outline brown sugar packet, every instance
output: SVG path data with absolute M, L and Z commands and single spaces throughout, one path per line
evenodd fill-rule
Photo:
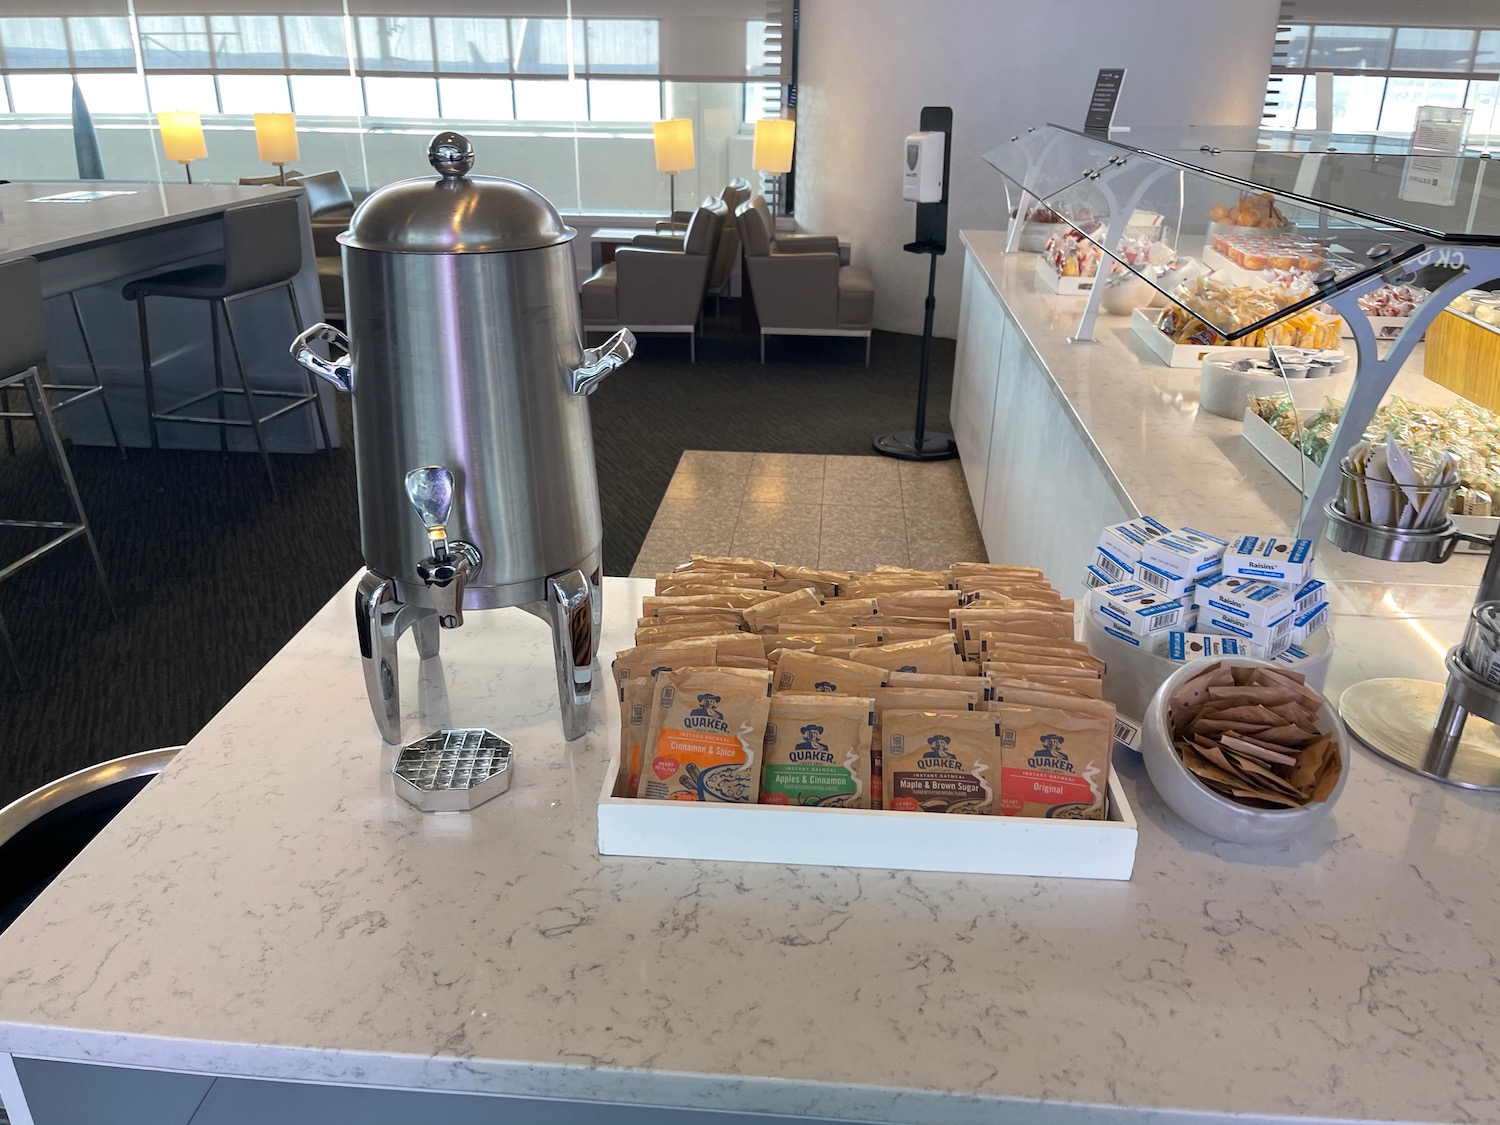
M 742 610 L 746 625 L 754 632 L 765 632 L 776 619 L 791 614 L 814 612 L 821 608 L 823 602 L 816 593 L 809 589 L 801 589 L 788 593 L 782 594 Z
M 945 589 L 931 589 L 889 593 L 879 592 L 875 594 L 879 614 L 883 616 L 906 616 L 947 622 L 949 611 L 960 607 L 960 595 L 957 591 Z
M 1097 689 L 1093 691 L 1084 690 L 1079 681 L 1015 678 L 996 673 L 992 675 L 991 703 L 1005 700 L 1013 690 L 1023 690 L 1048 692 L 1073 699 L 1097 699 L 1102 698 Z
M 723 569 L 736 570 L 766 578 L 775 576 L 775 565 L 770 561 L 747 557 L 706 556 L 694 553 L 690 557 L 688 562 L 673 569 L 679 571 L 686 569 Z
M 854 648 L 848 655 L 848 660 L 880 667 L 891 671 L 922 672 L 931 674 L 958 675 L 963 674 L 963 662 L 957 651 L 957 643 L 953 633 L 942 633 L 929 638 L 879 646 Z
M 993 607 L 956 609 L 950 612 L 950 623 L 960 642 L 963 655 L 970 659 L 978 659 L 980 655 L 980 634 L 984 632 L 1008 633 L 1036 638 L 1073 639 L 1074 619 L 1072 614 L 1045 611 L 1033 608 L 1009 610 Z
M 682 668 L 657 674 L 650 729 L 643 749 L 638 798 L 755 804 L 759 792 L 761 756 L 770 704 L 770 672 L 744 669 Z
M 877 667 L 802 650 L 783 650 L 777 660 L 774 681 L 776 692 L 813 692 L 865 696 L 886 684 L 885 671 Z
M 992 715 L 984 712 L 891 710 L 881 715 L 883 777 L 882 798 L 885 809 L 938 813 L 995 814 L 999 812 L 1000 778 L 1002 759 L 997 726 Z
M 855 626 L 853 631 L 858 636 L 860 646 L 874 646 L 899 643 L 904 641 L 924 639 L 950 631 L 946 619 L 917 624 L 902 623 L 889 624 L 876 617 L 877 624 L 864 624 Z
M 723 624 L 710 620 L 697 623 L 680 622 L 669 625 L 656 625 L 638 626 L 633 635 L 637 646 L 675 638 L 686 638 L 717 635 L 723 631 Z
M 726 591 L 741 590 L 766 592 L 763 579 L 746 575 L 730 574 L 726 572 L 721 576 L 695 576 L 657 582 L 653 595 L 667 597 L 689 597 L 714 594 Z
M 999 726 L 1003 757 L 1001 810 L 1007 815 L 1100 820 L 1105 819 L 1107 790 L 1115 717 L 1115 705 L 1100 701 L 1071 700 L 1064 706 L 1038 706 L 1009 699 L 996 705 L 990 713 Z
M 980 635 L 982 661 L 1007 662 L 1040 665 L 1054 665 L 1088 670 L 1101 678 L 1105 670 L 1105 662 L 1085 652 L 1064 649 L 1049 651 L 1039 647 L 1013 644 L 1009 639 L 1010 635 L 983 631 Z
M 760 803 L 867 809 L 871 807 L 870 752 L 874 717 L 873 700 L 867 697 L 790 693 L 772 695 L 769 722 L 766 730 Z

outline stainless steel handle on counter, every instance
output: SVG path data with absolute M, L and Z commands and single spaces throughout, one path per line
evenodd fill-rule
M 636 347 L 636 338 L 628 328 L 621 328 L 601 348 L 585 349 L 583 353 L 583 363 L 571 373 L 570 391 L 574 394 L 587 396 L 593 392 L 602 380 L 633 357 Z
M 353 379 L 351 366 L 349 362 L 349 339 L 339 328 L 326 323 L 318 323 L 297 336 L 290 349 L 293 358 L 304 368 L 327 381 L 343 392 L 351 392 Z M 312 341 L 322 341 L 330 344 L 331 358 L 326 359 L 311 348 Z

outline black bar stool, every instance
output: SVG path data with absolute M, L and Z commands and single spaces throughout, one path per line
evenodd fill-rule
M 113 416 L 83 320 L 77 294 L 71 291 L 67 296 L 93 381 L 86 383 L 58 383 L 44 380 L 43 387 L 47 394 L 61 396 L 52 400 L 52 410 L 60 411 L 98 396 L 113 440 L 121 459 L 125 459 L 125 448 Z M 0 418 L 4 418 L 4 428 L 9 452 L 15 454 L 13 419 L 35 420 L 34 415 L 28 411 L 12 410 L 10 402 L 10 392 L 8 388 L 0 393 Z
M 297 199 L 289 198 L 228 209 L 223 215 L 224 263 L 169 271 L 127 283 L 122 296 L 137 303 L 143 366 L 152 448 L 159 448 L 158 422 L 173 422 L 220 426 L 221 449 L 227 450 L 227 427 L 248 427 L 252 430 L 274 497 L 278 494 L 262 428 L 266 423 L 310 404 L 315 409 L 325 448 L 332 445 L 323 407 L 311 375 L 301 370 L 305 392 L 252 390 L 231 313 L 229 303 L 279 288 L 287 292 L 295 326 L 293 335 L 304 328 L 293 284 L 303 262 L 302 230 Z M 159 410 L 156 404 L 146 302 L 148 295 L 208 301 L 214 354 L 215 387 Z M 225 386 L 218 313 L 220 308 L 240 380 L 239 387 Z M 227 396 L 243 397 L 246 418 L 229 418 L 223 410 Z M 216 401 L 217 417 L 180 413 L 209 399 Z M 262 415 L 256 398 L 285 399 L 286 403 Z
M 75 521 L 0 519 L 0 527 L 39 529 L 58 533 L 14 562 L 0 566 L 0 583 L 77 537 L 86 541 L 103 592 L 109 600 L 108 581 L 44 386 L 46 367 L 46 340 L 39 266 L 34 258 L 24 258 L 0 265 L 0 392 L 17 386 L 25 391 L 45 447 L 54 462 L 75 515 Z M 5 648 L 18 681 L 24 682 L 20 664 L 4 622 L 0 619 L 0 642 Z

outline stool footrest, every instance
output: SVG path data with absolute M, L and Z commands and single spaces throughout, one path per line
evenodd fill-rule
M 0 526 L 23 527 L 36 527 L 50 529 L 66 529 L 64 534 L 55 537 L 12 563 L 0 568 L 0 581 L 2 581 L 61 546 L 79 537 L 86 535 L 87 530 L 83 524 L 67 524 L 14 521 L 0 521 Z
M 213 388 L 155 412 L 151 416 L 154 420 L 214 425 L 244 427 L 252 424 L 249 419 L 231 419 L 180 414 L 176 412 L 222 395 L 246 396 L 246 391 L 241 388 Z M 253 390 L 254 397 L 290 399 L 288 404 L 255 419 L 256 424 L 263 424 L 314 402 L 315 395 L 304 392 L 269 390 Z

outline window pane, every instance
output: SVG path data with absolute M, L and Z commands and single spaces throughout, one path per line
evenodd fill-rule
M 1465 105 L 1474 111 L 1469 138 L 1471 144 L 1482 144 L 1491 143 L 1500 120 L 1497 114 L 1497 103 L 1500 99 L 1500 82 L 1493 81 L 1471 81 Z
M 506 79 L 454 78 L 443 77 L 438 80 L 443 118 L 459 118 L 481 121 L 510 120 L 514 117 L 511 83 Z
M 586 89 L 583 82 L 567 80 L 519 80 L 514 83 L 517 119 L 523 121 L 587 121 Z
M 363 114 L 363 97 L 359 80 L 346 75 L 334 76 L 294 75 L 290 78 L 294 112 L 302 116 L 357 117 Z
M 557 19 L 527 19 L 512 19 L 512 32 L 514 39 L 514 64 L 517 72 L 539 74 L 570 74 L 568 30 L 569 21 Z M 584 59 L 583 21 L 572 21 L 573 37 L 572 51 L 575 67 L 581 67 Z
M 279 20 L 274 16 L 211 16 L 210 28 L 216 65 L 220 68 L 282 69 L 284 65 Z
M 484 19 L 438 18 L 433 21 L 438 70 L 448 72 L 504 73 L 510 70 L 508 28 L 507 21 L 503 19 Z
M 1318 25 L 1313 31 L 1307 65 L 1313 69 L 1384 69 L 1389 61 L 1392 28 Z
M 1289 30 L 1278 37 L 1286 40 L 1285 44 L 1278 44 L 1276 51 L 1279 56 L 1284 51 L 1285 57 L 1273 57 L 1273 67 L 1297 68 L 1305 64 L 1310 29 L 1310 25 L 1290 25 Z
M 147 75 L 147 85 L 152 113 L 166 111 L 195 110 L 202 115 L 217 115 L 219 111 L 214 79 L 211 75 Z
M 218 76 L 218 85 L 222 111 L 227 114 L 286 113 L 292 110 L 287 78 L 281 75 L 230 75 Z
M 5 63 L 8 69 L 49 68 L 67 69 L 69 65 L 63 20 L 59 18 L 0 18 L 0 42 L 3 46 Z
M 620 122 L 653 122 L 662 119 L 661 84 L 655 81 L 607 80 L 590 79 L 588 83 L 589 91 L 589 119 L 593 121 Z
M 432 78 L 401 78 L 369 77 L 363 79 L 367 116 L 381 118 L 421 118 L 433 120 L 438 118 L 436 80 Z
M 9 82 L 14 112 L 28 114 L 71 114 L 71 101 L 72 79 L 66 74 L 11 75 Z
M 1468 72 L 1471 65 L 1471 56 L 1474 43 L 1474 31 L 1465 29 L 1399 28 L 1396 32 L 1391 66 L 1395 69 L 1406 69 Z
M 1410 134 L 1415 128 L 1416 111 L 1421 106 L 1463 106 L 1468 83 L 1462 79 L 1430 79 L 1393 77 L 1387 80 L 1383 109 L 1379 124 L 1380 131 Z
M 744 89 L 744 121 L 748 124 L 772 114 L 771 109 L 775 108 L 774 99 L 779 88 L 778 84 L 758 83 L 746 83 Z
M 1492 73 L 1500 69 L 1500 30 L 1486 30 L 1479 33 L 1475 62 L 1475 71 Z
M 134 73 L 122 74 L 84 74 L 77 75 L 79 86 L 92 116 L 110 114 L 146 114 L 149 110 L 145 87 L 140 75 Z
M 1339 133 L 1363 133 L 1375 131 L 1379 121 L 1382 98 L 1386 82 L 1383 77 L 1335 75 L 1333 82 L 1333 131 Z
M 433 68 L 431 26 L 426 18 L 361 16 L 357 21 L 362 69 L 372 71 L 429 70 Z
M 283 17 L 288 65 L 294 69 L 348 69 L 349 59 L 343 18 L 335 16 L 288 16 Z
M 202 16 L 156 16 L 139 18 L 138 23 L 146 69 L 209 69 L 210 61 L 205 21 Z
M 1278 80 L 1268 85 L 1267 104 L 1263 121 L 1264 127 L 1272 129 L 1291 129 L 1295 127 L 1304 77 L 1298 73 L 1275 76 Z
M 1296 129 L 1311 130 L 1316 128 L 1316 78 L 1312 75 L 1306 75 L 1303 85 L 1296 120 Z
M 585 22 L 587 53 L 587 68 L 590 73 L 615 73 L 651 74 L 659 72 L 658 23 L 653 20 L 612 20 L 590 19 Z
M 70 17 L 68 30 L 71 38 L 75 66 L 79 68 L 108 67 L 135 67 L 135 54 L 128 21 L 125 17 Z

